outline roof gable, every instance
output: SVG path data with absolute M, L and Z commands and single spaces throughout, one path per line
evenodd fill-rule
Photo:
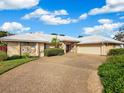
M 24 34 L 21 34 L 17 35 L 7 36 L 0 39 L 3 41 L 17 41 L 30 42 L 49 42 L 47 43 L 51 42 L 52 38 L 57 37 L 54 35 L 52 35 L 40 33 L 28 33 Z M 74 42 L 78 42 L 80 41 L 76 38 L 75 38 L 68 36 L 59 36 L 58 34 L 57 38 L 61 41 L 67 41 Z
M 80 43 L 78 44 L 87 44 L 100 43 L 109 43 L 122 44 L 123 42 L 118 41 L 111 38 L 106 37 L 97 35 L 93 35 L 95 36 L 89 36 L 83 37 L 79 39 Z

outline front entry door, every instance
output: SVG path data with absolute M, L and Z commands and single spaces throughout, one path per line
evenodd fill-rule
M 70 52 L 71 48 L 71 45 L 66 45 L 66 53 Z

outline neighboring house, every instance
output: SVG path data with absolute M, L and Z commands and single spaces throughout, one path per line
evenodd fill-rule
M 7 52 L 8 56 L 17 55 L 23 55 L 24 53 L 28 53 L 32 56 L 42 56 L 40 57 L 44 56 L 44 49 L 51 47 L 54 47 L 51 44 L 51 40 L 55 37 L 56 37 L 55 35 L 51 35 L 40 33 L 26 33 L 28 34 L 15 35 L 11 36 L 7 36 L 0 39 L 2 41 L 7 42 Z M 76 46 L 78 42 L 79 42 L 77 38 L 75 38 L 67 36 L 59 36 L 58 34 L 57 38 L 60 40 L 61 44 L 60 47 L 64 49 L 65 53 L 70 52 L 76 53 Z
M 100 36 L 94 35 L 96 36 L 88 36 L 81 38 L 79 38 L 80 43 L 78 43 L 77 48 L 77 53 L 88 54 L 92 54 L 103 55 L 107 55 L 108 51 L 111 49 L 117 48 L 121 48 L 121 46 L 123 43 L 119 41 L 109 38 L 101 36 Z

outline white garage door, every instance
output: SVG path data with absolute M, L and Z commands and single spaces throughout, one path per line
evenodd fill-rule
M 80 46 L 78 46 L 77 49 L 77 53 L 86 54 L 94 54 L 101 55 L 101 49 L 99 45 L 86 45 L 88 46 L 84 45 L 85 46 L 82 45 Z

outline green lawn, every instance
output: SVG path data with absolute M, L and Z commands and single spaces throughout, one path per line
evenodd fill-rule
M 101 78 L 102 83 L 104 87 L 104 92 L 102 93 L 124 93 L 124 55 L 119 55 L 121 56 L 115 56 L 109 57 L 106 61 L 106 63 L 102 64 L 99 68 L 99 74 Z
M 31 61 L 37 59 L 35 58 L 23 58 L 19 59 L 11 60 L 0 62 L 0 74 L 2 74 L 18 66 Z

